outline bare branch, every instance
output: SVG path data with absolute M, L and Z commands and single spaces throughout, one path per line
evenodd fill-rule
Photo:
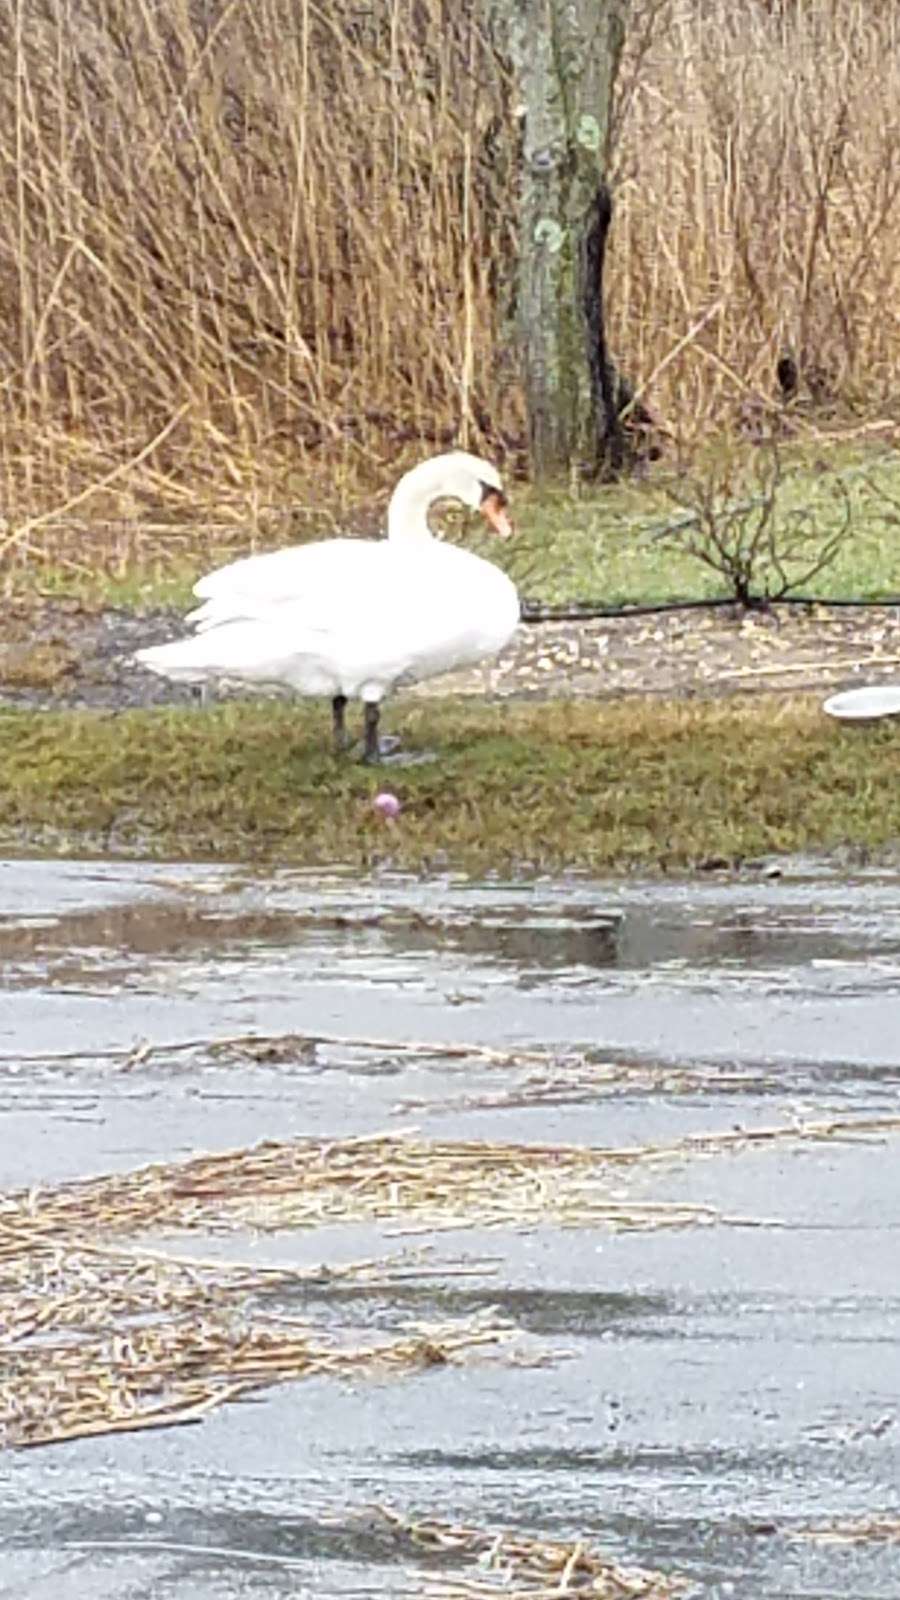
M 736 603 L 755 608 L 796 592 L 817 577 L 833 562 L 853 523 L 853 504 L 848 484 L 838 476 L 830 482 L 834 498 L 840 502 L 840 517 L 823 532 L 821 525 L 821 504 L 785 505 L 788 488 L 777 440 L 770 440 L 753 461 L 757 494 L 734 498 L 734 475 L 728 462 L 709 473 L 667 487 L 667 496 L 689 513 L 657 530 L 654 538 L 685 553 L 719 575 Z

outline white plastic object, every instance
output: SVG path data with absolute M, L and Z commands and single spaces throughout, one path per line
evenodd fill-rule
M 841 720 L 870 720 L 888 716 L 900 715 L 900 684 L 869 686 L 841 692 L 824 701 L 823 709 L 828 715 Z

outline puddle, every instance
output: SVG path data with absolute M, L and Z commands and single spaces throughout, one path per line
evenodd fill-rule
M 804 1524 L 897 1511 L 900 1476 L 900 1298 L 888 1269 L 900 1245 L 898 1137 L 716 1151 L 644 1170 L 632 1182 L 641 1199 L 694 1203 L 775 1226 L 616 1234 L 585 1228 L 471 1228 L 399 1240 L 388 1225 L 356 1222 L 282 1234 L 181 1235 L 167 1245 L 186 1256 L 282 1265 L 366 1259 L 434 1243 L 435 1273 L 389 1289 L 350 1283 L 277 1290 L 273 1311 L 318 1324 L 387 1332 L 411 1321 L 470 1316 L 493 1307 L 525 1330 L 546 1364 L 524 1368 L 489 1362 L 388 1380 L 316 1378 L 267 1390 L 211 1414 L 201 1425 L 6 1454 L 0 1484 L 0 1594 L 55 1600 L 64 1582 L 86 1598 L 423 1593 L 428 1566 L 358 1516 L 370 1501 L 447 1521 L 594 1540 L 623 1562 L 685 1574 L 705 1596 L 896 1595 L 896 1547 L 801 1544 L 789 1535 Z M 12 861 L 0 865 L 0 1185 L 39 1184 L 272 1139 L 419 1130 L 423 1137 L 619 1146 L 677 1140 L 699 1132 L 890 1115 L 899 1110 L 900 878 L 877 873 L 851 881 L 803 869 L 778 880 L 660 884 L 406 882 L 280 871 L 256 880 L 224 868 Z M 256 1059 L 242 1045 L 212 1046 L 244 1035 L 282 1041 Z M 440 1267 L 454 1259 L 482 1263 L 460 1278 Z

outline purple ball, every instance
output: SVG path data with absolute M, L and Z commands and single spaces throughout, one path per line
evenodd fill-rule
M 397 797 L 389 792 L 381 792 L 373 799 L 373 807 L 385 820 L 394 821 L 400 815 L 401 805 Z

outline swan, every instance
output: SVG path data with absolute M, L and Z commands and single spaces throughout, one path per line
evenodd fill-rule
M 400 478 L 389 503 L 386 539 L 337 538 L 243 558 L 200 578 L 193 592 L 202 603 L 184 619 L 196 629 L 188 638 L 138 651 L 134 659 L 149 670 L 173 680 L 204 685 L 218 681 L 287 686 L 299 695 L 331 697 L 335 748 L 345 749 L 345 710 L 349 698 L 360 698 L 364 709 L 364 761 L 377 762 L 382 756 L 378 733 L 381 700 L 394 688 L 474 663 L 497 653 L 511 637 L 521 617 L 517 592 L 511 580 L 494 564 L 432 535 L 426 515 L 436 500 L 453 499 L 481 512 L 490 528 L 504 539 L 513 533 L 500 476 L 491 464 L 461 450 L 427 459 Z

